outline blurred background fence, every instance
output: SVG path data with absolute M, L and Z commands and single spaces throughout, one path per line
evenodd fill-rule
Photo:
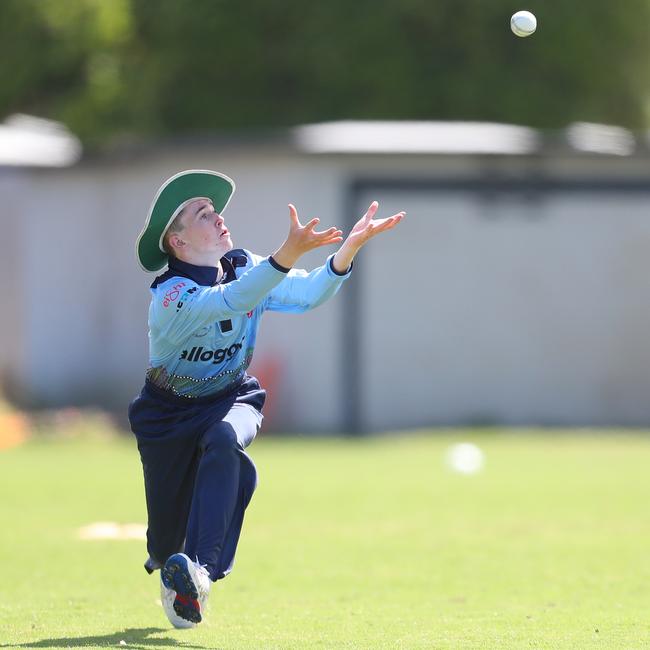
M 461 2 L 332 3 L 306 8 L 295 2 L 229 4 L 206 0 L 182 1 L 6 0 L 0 6 L 0 68 L 6 81 L 0 97 L 0 217 L 4 244 L 0 270 L 8 290 L 1 323 L 0 376 L 4 393 L 24 408 L 96 405 L 122 415 L 141 385 L 147 361 L 146 322 L 150 280 L 135 262 L 134 245 L 155 191 L 164 179 L 184 168 L 218 169 L 234 178 L 238 189 L 225 215 L 236 245 L 266 255 L 285 237 L 287 202 L 297 204 L 300 214 L 349 228 L 375 198 L 384 216 L 404 208 L 408 218 L 394 233 L 374 241 L 359 257 L 352 277 L 335 300 L 304 316 L 266 315 L 252 369 L 269 388 L 267 428 L 285 431 L 371 431 L 432 425 L 507 424 L 647 426 L 650 422 L 650 352 L 646 341 L 650 312 L 650 159 L 648 117 L 650 45 L 646 34 L 650 2 L 630 0 L 624 8 L 594 0 L 586 13 L 565 2 L 529 2 L 541 25 L 536 36 L 520 41 L 507 30 L 512 2 Z M 302 260 L 308 269 L 323 262 L 322 251 Z

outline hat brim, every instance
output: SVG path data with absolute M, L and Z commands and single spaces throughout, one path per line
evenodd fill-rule
M 141 267 L 148 272 L 155 272 L 167 265 L 168 257 L 162 248 L 162 238 L 167 229 L 185 204 L 195 198 L 207 198 L 211 200 L 217 213 L 222 213 L 235 190 L 234 181 L 223 174 L 208 170 L 186 170 L 171 177 L 160 187 L 151 205 L 145 225 L 136 242 L 136 256 Z

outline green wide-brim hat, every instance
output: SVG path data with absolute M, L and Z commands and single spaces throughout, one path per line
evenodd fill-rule
M 145 225 L 136 242 L 136 253 L 139 264 L 145 271 L 155 272 L 167 265 L 168 257 L 162 245 L 164 235 L 175 218 L 187 204 L 196 199 L 205 198 L 211 200 L 216 212 L 220 214 L 224 210 L 235 190 L 235 182 L 223 174 L 208 170 L 185 170 L 171 177 L 160 187 L 151 205 Z

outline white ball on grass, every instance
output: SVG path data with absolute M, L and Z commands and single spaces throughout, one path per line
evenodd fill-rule
M 456 472 L 464 474 L 472 474 L 482 470 L 484 463 L 484 454 L 480 448 L 474 444 L 468 442 L 455 444 L 448 449 L 446 456 L 446 461 L 449 468 Z

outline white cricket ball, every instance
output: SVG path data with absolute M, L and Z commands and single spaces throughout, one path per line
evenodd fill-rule
M 514 34 L 520 37 L 526 37 L 531 35 L 536 31 L 537 25 L 537 20 L 534 14 L 528 11 L 519 11 L 512 15 L 510 22 L 511 29 Z
M 448 467 L 454 471 L 463 474 L 472 474 L 481 470 L 484 464 L 484 455 L 481 449 L 472 443 L 465 442 L 452 445 L 447 451 L 446 460 Z

